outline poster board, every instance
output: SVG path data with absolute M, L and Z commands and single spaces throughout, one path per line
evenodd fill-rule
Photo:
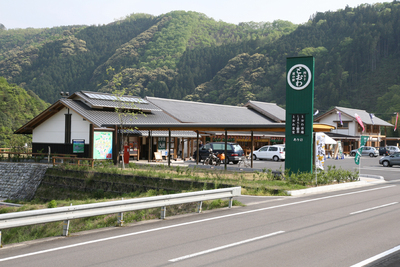
M 77 139 L 73 140 L 72 139 L 73 147 L 73 153 L 84 153 L 84 149 L 85 141 L 84 139 L 75 140 Z
M 112 143 L 113 137 L 113 132 L 108 132 L 104 131 L 104 132 L 99 131 L 95 131 L 94 133 L 93 152 L 93 159 L 112 159 L 113 141 Z

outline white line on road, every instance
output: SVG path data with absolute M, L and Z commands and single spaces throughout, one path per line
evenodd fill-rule
M 373 262 L 386 256 L 396 252 L 400 250 L 400 246 L 398 246 L 391 249 L 381 253 L 377 255 L 365 260 L 361 262 L 351 266 L 352 267 L 361 267 Z
M 356 214 L 368 211 L 374 210 L 376 209 L 385 207 L 390 206 L 396 204 L 398 204 L 398 202 L 395 202 L 391 203 L 375 207 L 367 209 L 354 212 L 350 213 L 350 215 Z
M 162 227 L 147 230 L 126 234 L 84 242 L 45 250 L 24 254 L 1 259 L 0 258 L 0 262 L 31 256 L 66 249 L 86 245 L 120 238 L 142 234 L 152 232 L 173 228 L 194 224 L 209 221 L 230 217 L 268 210 L 278 208 L 295 205 L 311 202 L 333 198 L 338 197 L 355 194 L 362 193 L 394 187 L 397 185 L 391 185 L 387 186 L 369 189 L 341 194 L 323 197 L 285 204 L 269 207 L 253 210 L 225 215 L 184 223 Z
M 222 246 L 207 250 L 192 254 L 169 260 L 171 262 L 175 262 L 198 256 L 213 252 L 231 247 L 240 245 L 254 241 L 265 238 L 273 236 L 279 234 L 284 233 L 284 231 L 280 231 L 257 237 L 241 241 L 223 246 Z

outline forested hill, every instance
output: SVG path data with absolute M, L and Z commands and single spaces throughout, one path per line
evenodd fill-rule
M 51 103 L 58 99 L 60 91 L 70 91 L 89 90 L 110 92 L 116 89 L 124 89 L 129 93 L 141 96 L 153 96 L 237 105 L 253 100 L 285 104 L 285 66 L 287 57 L 312 55 L 316 58 L 315 77 L 315 107 L 322 112 L 335 105 L 364 109 L 388 120 L 394 111 L 400 111 L 400 89 L 400 67 L 398 63 L 400 58 L 400 2 L 371 4 L 365 4 L 355 8 L 345 7 L 338 11 L 313 14 L 307 23 L 298 26 L 286 21 L 240 23 L 236 25 L 214 20 L 203 14 L 194 12 L 174 11 L 157 17 L 144 14 L 133 14 L 120 21 L 98 26 L 70 26 L 61 28 L 43 29 L 6 30 L 7 24 L 0 28 L 0 76 L 4 76 L 9 81 L 34 92 L 46 101 Z
M 12 133 L 22 126 L 28 121 L 32 119 L 49 106 L 35 94 L 29 90 L 28 92 L 14 84 L 9 84 L 4 77 L 0 77 L 0 147 L 20 147 L 27 143 L 31 142 L 30 138 L 23 135 L 16 135 Z

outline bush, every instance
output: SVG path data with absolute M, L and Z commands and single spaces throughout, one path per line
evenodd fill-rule
M 57 202 L 55 200 L 51 200 L 48 204 L 47 207 L 50 208 L 56 208 L 57 206 Z

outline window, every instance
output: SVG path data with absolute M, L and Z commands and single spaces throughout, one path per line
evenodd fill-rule
M 342 121 L 343 125 L 339 122 L 337 122 L 337 129 L 348 129 L 349 127 L 349 122 L 343 122 Z
M 270 147 L 269 151 L 278 151 L 278 148 L 276 147 Z

